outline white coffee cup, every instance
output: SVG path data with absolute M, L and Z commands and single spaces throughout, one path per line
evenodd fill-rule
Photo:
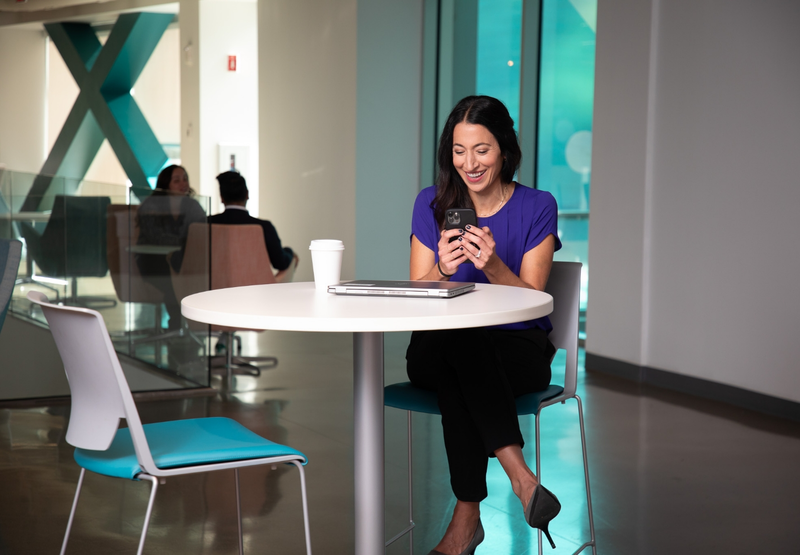
M 311 252 L 314 277 L 316 290 L 320 292 L 327 292 L 328 286 L 340 283 L 342 262 L 344 247 L 343 242 L 339 240 L 320 239 L 322 240 L 312 240 L 309 249 Z

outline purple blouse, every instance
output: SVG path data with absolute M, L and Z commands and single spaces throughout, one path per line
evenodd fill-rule
M 496 253 L 515 275 L 519 276 L 524 254 L 536 247 L 549 235 L 554 235 L 556 252 L 561 248 L 557 225 L 557 205 L 555 199 L 549 192 L 533 189 L 517 183 L 513 193 L 506 204 L 494 215 L 478 219 L 479 227 L 489 227 L 496 243 Z M 412 235 L 433 252 L 438 263 L 438 245 L 440 234 L 431 204 L 435 196 L 435 185 L 422 190 L 418 195 L 415 202 L 412 219 Z M 483 271 L 476 269 L 472 263 L 462 263 L 451 279 L 455 281 L 490 283 Z M 500 329 L 525 329 L 537 327 L 549 331 L 553 328 L 548 317 L 494 327 Z

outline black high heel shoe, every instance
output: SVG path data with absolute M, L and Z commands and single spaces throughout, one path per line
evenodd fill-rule
M 548 525 L 550 521 L 558 515 L 561 509 L 561 505 L 557 498 L 548 490 L 540 484 L 537 485 L 525 510 L 525 518 L 527 522 L 531 527 L 541 529 L 546 536 L 553 549 L 555 549 L 555 544 L 548 530 Z
M 474 555 L 475 550 L 480 543 L 485 539 L 485 533 L 481 521 L 479 520 L 477 527 L 472 539 L 469 544 L 465 549 L 460 555 Z M 444 555 L 444 554 L 436 550 L 431 550 L 428 555 Z

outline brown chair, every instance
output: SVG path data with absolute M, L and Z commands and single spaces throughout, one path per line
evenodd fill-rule
M 161 325 L 163 312 L 162 307 L 164 296 L 160 290 L 142 277 L 135 259 L 135 254 L 139 233 L 136 218 L 137 205 L 115 205 L 111 204 L 107 210 L 107 257 L 109 271 L 115 291 L 120 301 L 128 303 L 140 303 L 154 305 L 154 328 L 142 337 L 131 338 L 130 343 L 132 351 L 139 345 L 157 342 L 155 353 L 155 365 L 161 365 L 161 351 L 159 343 L 176 337 L 184 337 L 188 331 L 182 328 L 167 332 L 162 329 Z M 130 335 L 139 334 L 139 330 L 134 330 Z
M 173 284 L 178 299 L 202 291 L 232 287 L 275 283 L 282 278 L 285 272 L 274 273 L 270 263 L 261 226 L 255 225 L 195 224 L 190 225 L 180 274 L 173 271 Z M 226 369 L 229 387 L 233 373 L 256 376 L 260 375 L 260 365 L 277 365 L 276 357 L 242 357 L 240 340 L 237 344 L 237 356 L 233 356 L 234 346 L 238 339 L 235 334 L 240 331 L 260 331 L 211 325 L 212 332 L 219 332 L 225 336 L 226 356 L 222 364 L 212 360 L 212 367 Z M 194 323 L 189 326 L 199 326 Z
M 157 305 L 156 327 L 160 326 L 161 303 L 163 302 L 163 294 L 155 287 L 142 278 L 130 247 L 135 246 L 139 237 L 138 229 L 135 224 L 136 206 L 126 205 L 109 205 L 107 211 L 107 257 L 109 270 L 115 290 L 119 299 L 123 302 L 147 303 Z

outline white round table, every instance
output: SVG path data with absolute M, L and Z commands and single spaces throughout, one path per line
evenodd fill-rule
M 203 292 L 186 297 L 181 302 L 183 315 L 188 319 L 211 324 L 249 329 L 319 332 L 354 332 L 355 555 L 373 555 L 384 552 L 384 475 L 383 332 L 464 328 L 504 324 L 542 317 L 552 312 L 552 297 L 544 292 L 508 286 L 477 284 L 475 290 L 451 299 L 335 295 L 316 291 L 312 282 L 240 287 Z

